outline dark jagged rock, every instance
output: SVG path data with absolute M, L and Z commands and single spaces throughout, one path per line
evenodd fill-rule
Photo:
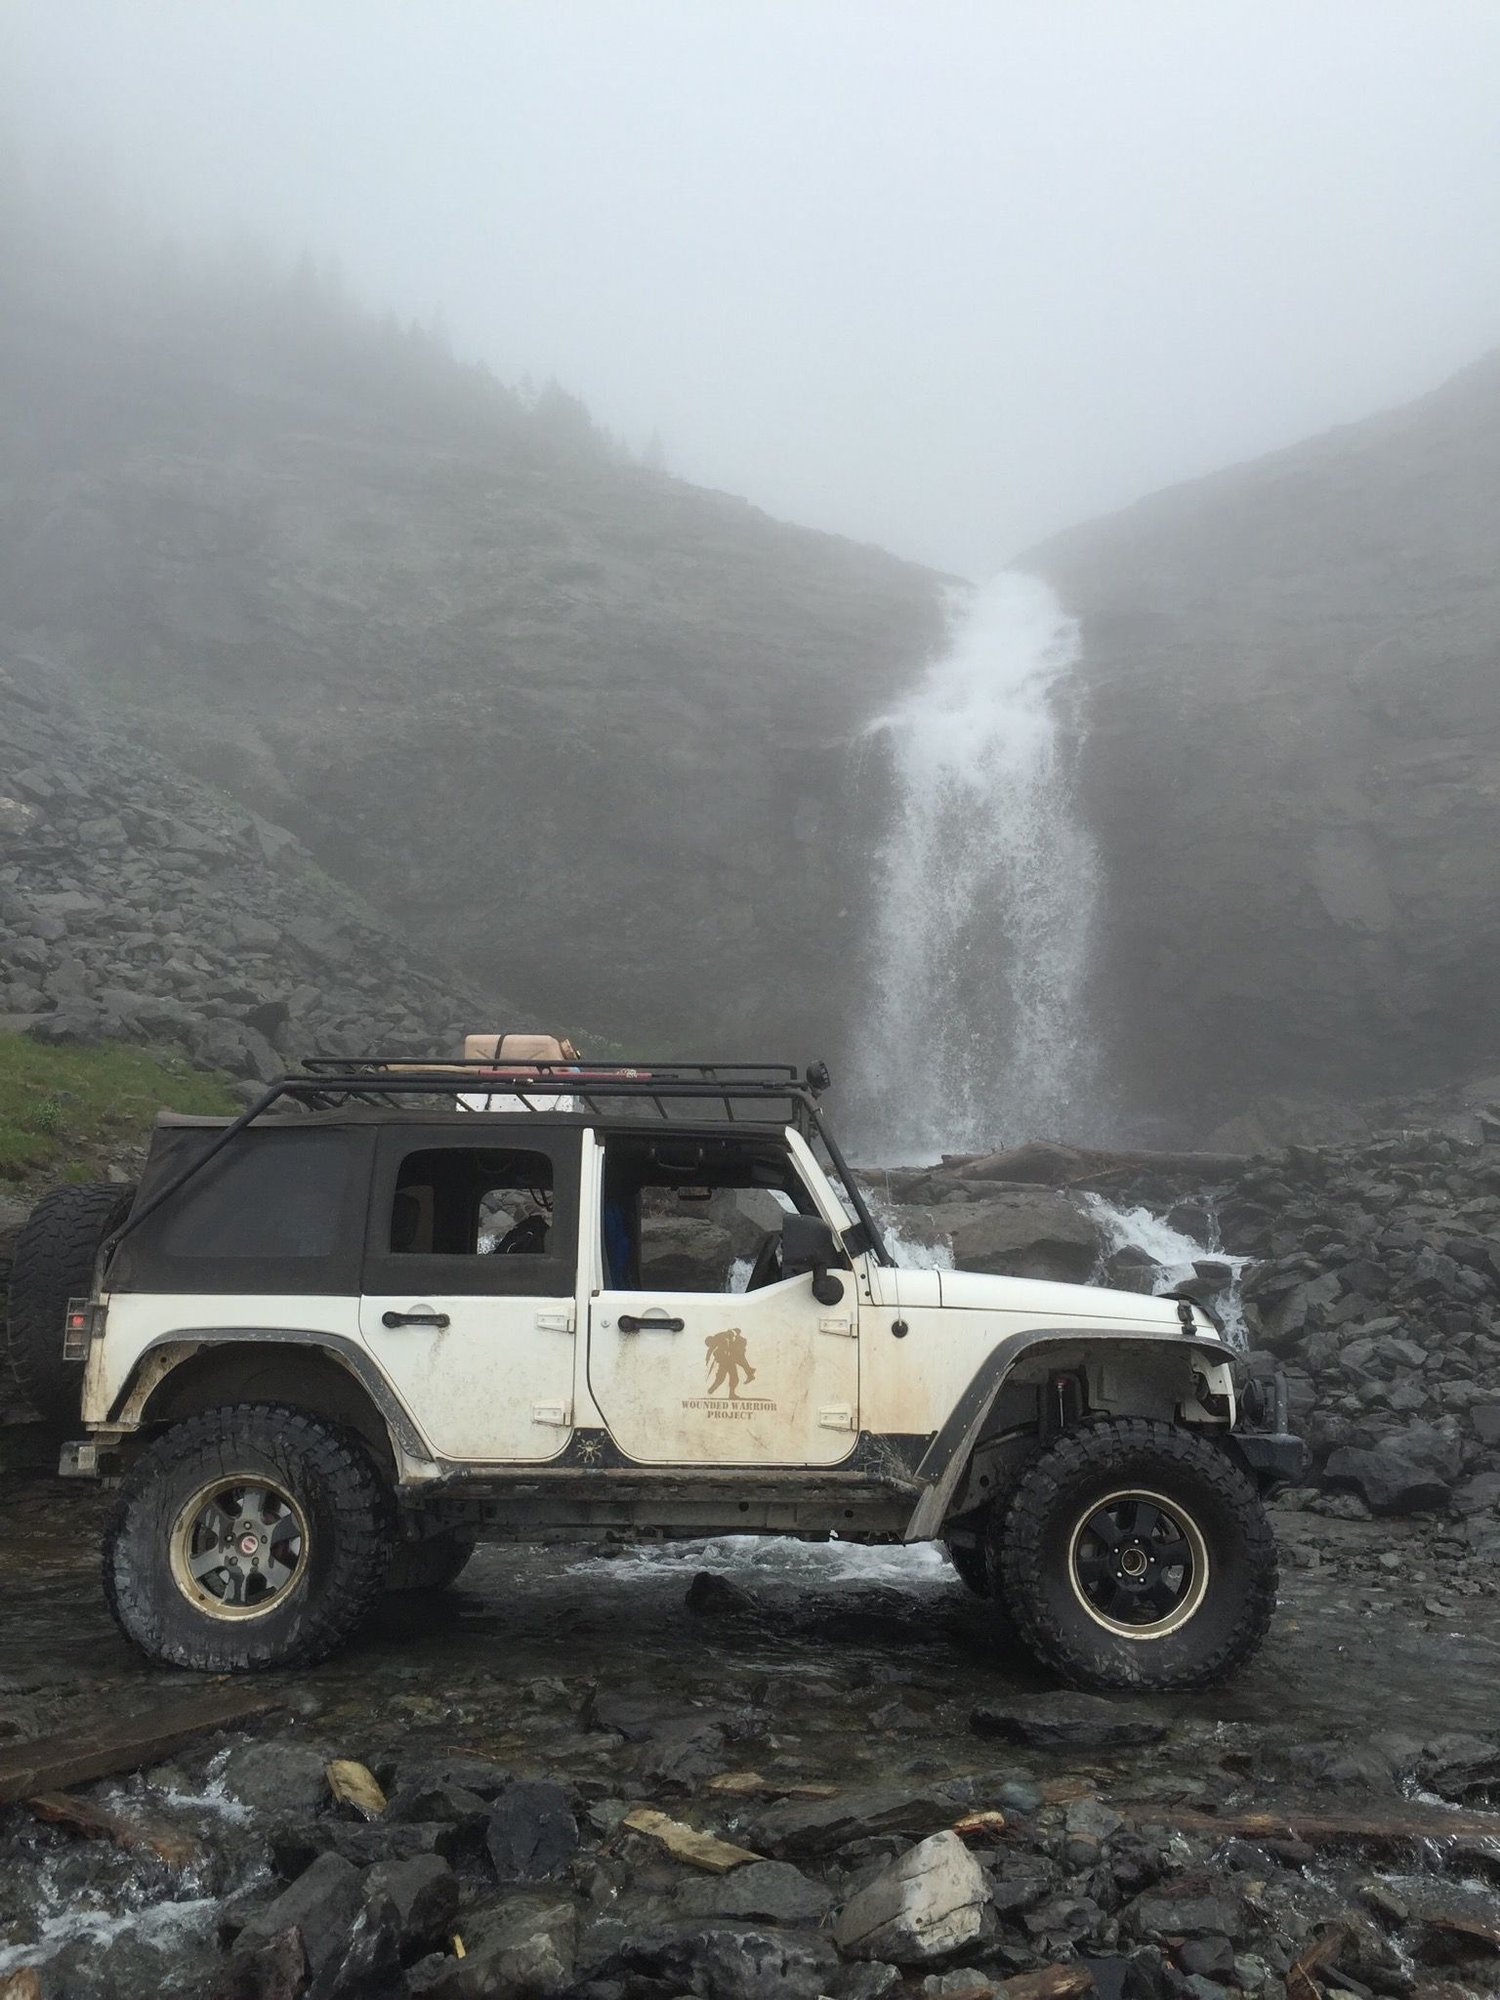
M 686 1607 L 697 1615 L 711 1617 L 741 1614 L 755 1609 L 755 1601 L 749 1592 L 729 1579 L 711 1571 L 699 1571 L 694 1576 L 685 1597 Z
M 497 1880 L 503 1883 L 539 1882 L 561 1875 L 579 1845 L 579 1831 L 567 1790 L 554 1782 L 541 1780 L 515 1782 L 504 1789 L 495 1801 L 486 1829 L 486 1845 Z
M 972 1713 L 971 1726 L 978 1734 L 1043 1748 L 1103 1749 L 1159 1742 L 1167 1733 L 1167 1725 L 1152 1718 L 1128 1713 L 1119 1702 L 1080 1694 L 1041 1695 L 1009 1704 L 978 1707 Z
M 361 1873 L 337 1854 L 326 1853 L 310 1864 L 286 1890 L 246 1924 L 235 1944 L 239 1953 L 254 1953 L 290 1929 L 299 1932 L 307 1960 L 315 1978 L 328 1964 L 337 1963 L 348 1946 L 356 1916 L 362 1907 L 364 1891 Z

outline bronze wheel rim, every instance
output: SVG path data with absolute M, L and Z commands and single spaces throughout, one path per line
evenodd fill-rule
M 1205 1539 L 1195 1519 L 1180 1503 L 1143 1489 L 1124 1489 L 1092 1502 L 1076 1521 L 1068 1545 L 1068 1577 L 1076 1600 L 1095 1623 L 1117 1636 L 1136 1641 L 1158 1641 L 1181 1629 L 1200 1609 L 1209 1587 L 1210 1567 Z
M 264 1617 L 284 1602 L 306 1570 L 310 1545 L 306 1518 L 295 1498 L 262 1474 L 224 1475 L 197 1490 L 177 1513 L 169 1538 L 169 1560 L 173 1579 L 182 1595 L 197 1610 L 215 1619 L 242 1620 Z

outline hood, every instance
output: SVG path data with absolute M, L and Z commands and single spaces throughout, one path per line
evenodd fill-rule
M 1038 1325 L 1054 1318 L 1061 1322 L 1088 1320 L 1125 1323 L 1181 1332 L 1177 1300 L 1108 1288 L 945 1269 L 936 1273 L 899 1273 L 900 1297 L 908 1299 L 906 1279 L 938 1279 L 938 1302 L 945 1308 L 1021 1313 Z M 1194 1314 L 1200 1331 L 1214 1333 L 1204 1314 Z

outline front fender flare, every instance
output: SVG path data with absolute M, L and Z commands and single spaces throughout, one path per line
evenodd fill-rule
M 1042 1327 L 1004 1336 L 984 1358 L 921 1459 L 915 1475 L 927 1487 L 916 1506 L 902 1538 L 911 1542 L 938 1538 L 950 1505 L 996 1399 L 1017 1364 L 1051 1347 L 1061 1350 L 1086 1345 L 1133 1346 L 1164 1350 L 1174 1355 L 1199 1352 L 1221 1366 L 1233 1362 L 1234 1351 L 1216 1338 L 1175 1332 L 1156 1334 L 1144 1331 L 1083 1327 Z

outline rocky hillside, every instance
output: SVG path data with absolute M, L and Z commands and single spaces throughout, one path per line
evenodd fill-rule
M 1500 418 L 1500 356 L 1493 356 L 1421 402 L 1155 498 L 1048 543 L 1025 560 L 1052 580 L 1083 624 L 1088 717 L 1082 776 L 1084 807 L 1100 844 L 1107 881 L 1095 1003 L 1128 1107 L 1167 1113 L 1202 1134 L 1226 1116 L 1252 1114 L 1230 1137 L 1245 1148 L 1268 1136 L 1254 1125 L 1255 1099 L 1282 1093 L 1303 1105 L 1396 1092 L 1500 1066 L 1494 996 L 1500 976 Z
M 30 661 L 0 665 L 0 1013 L 8 1027 L 59 1042 L 116 1039 L 181 1046 L 200 1064 L 249 1081 L 273 1077 L 298 1055 L 364 1051 L 379 1043 L 420 1052 L 449 1045 L 466 1024 L 495 1017 L 503 1002 L 439 974 L 368 907 L 325 874 L 294 835 L 129 739 L 69 680 Z
M 317 275 L 158 259 L 71 236 L 39 245 L 25 215 L 12 225 L 19 306 L 0 323 L 0 395 L 17 420 L 0 430 L 0 648 L 70 674 L 177 766 L 299 837 L 310 854 L 393 923 L 434 977 L 454 967 L 488 993 L 514 994 L 529 1019 L 584 1024 L 622 1042 L 688 1051 L 763 1044 L 819 1054 L 859 936 L 866 851 L 843 806 L 849 736 L 922 662 L 941 629 L 938 578 L 879 552 L 777 523 L 739 501 L 639 467 L 560 390 L 522 397 L 446 357 L 436 342 L 363 316 Z

